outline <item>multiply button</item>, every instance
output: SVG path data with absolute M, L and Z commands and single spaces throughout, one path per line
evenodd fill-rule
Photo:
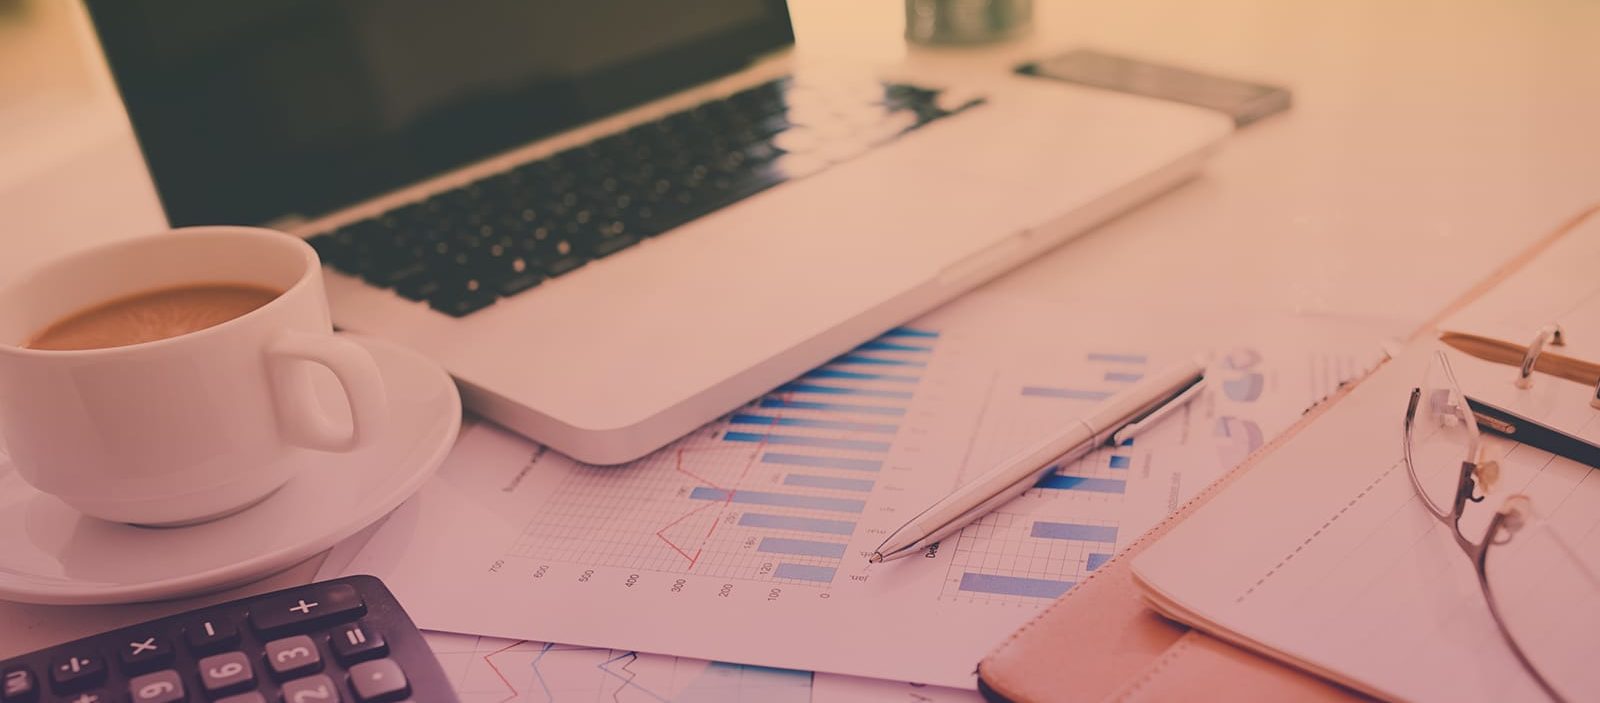
M 317 586 L 294 590 L 286 595 L 261 600 L 250 605 L 250 619 L 253 626 L 266 636 L 303 632 L 320 623 L 360 617 L 365 611 L 364 604 L 355 588 L 346 584 L 337 584 L 329 586 Z
M 0 701 L 7 703 L 32 703 L 37 700 L 39 693 L 39 683 L 37 677 L 30 670 L 23 668 L 11 668 L 0 674 Z
M 91 687 L 102 682 L 106 675 L 104 661 L 96 654 L 86 652 L 53 659 L 51 665 L 51 679 L 57 691 L 72 691 Z
M 173 647 L 166 639 L 146 633 L 137 633 L 123 638 L 119 656 L 125 671 L 131 674 L 144 673 L 168 665 L 173 657 Z

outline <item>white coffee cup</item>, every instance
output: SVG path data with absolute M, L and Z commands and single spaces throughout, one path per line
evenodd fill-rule
M 150 525 L 185 525 L 226 515 L 260 501 L 289 480 L 296 462 L 284 460 L 287 453 L 308 450 L 351 452 L 377 440 L 388 412 L 384 383 L 372 356 L 354 341 L 333 334 L 318 256 L 303 240 L 271 230 L 242 227 L 191 227 L 92 248 L 39 268 L 0 289 L 0 447 L 25 481 L 88 515 L 113 521 Z M 136 293 L 189 284 L 244 283 L 285 291 L 262 307 L 212 327 L 156 341 L 109 348 L 63 351 L 23 348 L 31 335 L 81 310 Z M 348 408 L 325 409 L 315 390 L 325 367 L 343 388 Z

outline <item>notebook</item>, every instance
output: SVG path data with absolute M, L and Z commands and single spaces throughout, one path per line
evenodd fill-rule
M 1320 417 L 1260 460 L 1249 472 L 1132 561 L 1133 577 L 1151 604 L 1165 614 L 1219 637 L 1372 695 L 1409 700 L 1489 701 L 1539 699 L 1541 692 L 1501 636 L 1479 590 L 1475 573 L 1446 528 L 1418 503 L 1402 457 L 1402 422 L 1407 398 L 1436 350 L 1445 350 L 1466 393 L 1590 441 L 1600 438 L 1600 413 L 1587 403 L 1594 389 L 1555 376 L 1540 375 L 1529 390 L 1515 386 L 1516 369 L 1462 354 L 1425 335 Z M 1600 221 L 1588 222 L 1471 305 L 1442 320 L 1443 328 L 1509 335 L 1520 328 L 1526 336 L 1551 321 L 1565 323 L 1571 355 L 1590 359 L 1600 352 L 1600 287 L 1592 275 L 1592 263 L 1600 260 Z M 1502 494 L 1526 492 L 1579 553 L 1592 561 L 1600 554 L 1600 472 L 1579 463 L 1486 435 L 1490 455 L 1500 460 Z M 1600 676 L 1591 691 L 1600 696 Z M 1467 533 L 1485 529 L 1468 523 Z
M 1353 385 L 1307 413 L 1301 421 L 1241 463 L 1236 469 L 1133 544 L 999 646 L 979 664 L 980 686 L 987 697 L 995 701 L 1168 700 L 1204 692 L 1221 699 L 1340 701 L 1365 698 L 1362 693 L 1295 668 L 1286 667 L 1257 651 L 1249 651 L 1155 614 L 1143 599 L 1129 565 L 1154 543 L 1297 436 L 1350 393 Z M 1511 308 L 1475 305 L 1491 291 L 1501 290 L 1500 300 L 1509 302 L 1538 296 L 1524 287 L 1541 285 L 1537 279 L 1516 275 L 1533 264 L 1547 272 L 1561 263 L 1594 262 L 1594 257 L 1568 259 L 1548 250 L 1578 240 L 1591 246 L 1600 241 L 1600 223 L 1588 221 L 1600 207 L 1579 214 L 1472 288 L 1416 335 L 1430 338 L 1440 319 L 1480 326 L 1515 316 Z M 1082 633 L 1105 633 L 1103 637 L 1085 637 Z

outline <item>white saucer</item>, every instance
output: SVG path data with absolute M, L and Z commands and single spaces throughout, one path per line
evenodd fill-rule
M 174 528 L 140 528 L 87 517 L 24 483 L 13 468 L 0 463 L 0 599 L 43 604 L 110 604 L 176 598 L 238 585 L 295 565 L 378 520 L 414 493 L 442 462 L 454 443 L 461 421 L 460 397 L 450 377 L 435 363 L 410 350 L 383 341 L 350 335 L 373 354 L 385 381 L 392 408 L 383 440 L 348 455 L 298 449 L 285 460 L 306 464 L 287 484 L 258 504 L 233 515 L 200 525 Z M 327 394 L 343 401 L 334 387 Z

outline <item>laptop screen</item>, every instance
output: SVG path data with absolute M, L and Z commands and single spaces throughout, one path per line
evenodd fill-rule
M 265 223 L 288 216 L 318 215 L 739 69 L 755 57 L 790 45 L 793 37 L 784 0 L 446 0 L 88 0 L 89 10 L 168 217 L 174 225 Z

